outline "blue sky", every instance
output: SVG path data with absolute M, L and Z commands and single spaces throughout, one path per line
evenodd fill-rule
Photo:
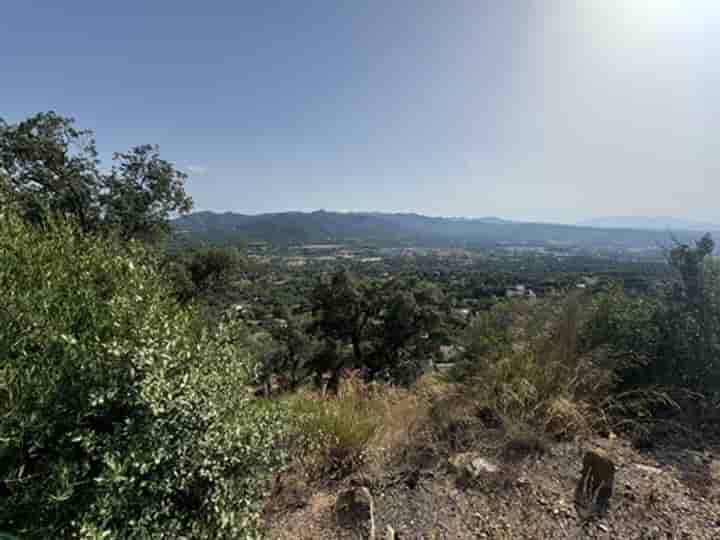
M 49 108 L 76 118 L 80 126 L 94 129 L 103 156 L 146 142 L 160 144 L 163 155 L 192 174 L 188 186 L 198 209 L 229 210 L 251 213 L 295 209 L 414 211 L 435 215 L 470 216 L 495 215 L 516 219 L 569 222 L 602 215 L 666 215 L 720 221 L 720 139 L 717 134 L 720 117 L 720 4 L 713 0 L 493 1 L 241 1 L 127 0 L 123 2 L 25 0 L 5 3 L 0 21 L 0 116 L 11 122 Z

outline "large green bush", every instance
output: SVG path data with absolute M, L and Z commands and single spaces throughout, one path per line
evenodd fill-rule
M 132 539 L 137 538 L 251 538 L 263 477 L 282 456 L 276 448 L 283 422 L 279 412 L 266 404 L 259 405 L 247 395 L 245 376 L 249 352 L 224 336 L 222 327 L 214 334 L 198 330 L 191 312 L 176 305 L 150 257 L 138 245 L 91 238 L 67 223 L 50 223 L 42 228 L 26 225 L 11 213 L 0 209 L 0 498 L 0 529 L 28 538 Z

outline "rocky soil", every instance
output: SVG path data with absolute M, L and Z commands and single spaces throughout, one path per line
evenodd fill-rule
M 339 515 L 338 496 L 344 497 L 348 489 L 369 488 L 374 504 L 373 514 L 378 540 L 384 538 L 387 525 L 393 527 L 400 539 L 672 539 L 720 539 L 720 445 L 700 442 L 690 446 L 670 445 L 650 450 L 638 450 L 624 440 L 612 438 L 554 444 L 541 455 L 513 456 L 482 448 L 424 466 L 400 464 L 377 473 L 360 474 L 333 485 L 308 487 L 289 480 L 278 485 L 268 504 L 266 515 L 270 538 L 280 540 L 319 539 L 367 539 L 370 534 L 367 508 L 360 508 L 355 522 Z M 603 448 L 615 464 L 614 491 L 606 511 L 577 500 L 576 492 L 584 455 L 588 448 Z

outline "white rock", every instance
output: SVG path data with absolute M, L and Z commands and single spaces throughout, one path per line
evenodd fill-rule
M 640 464 L 636 464 L 635 467 L 640 470 L 648 474 L 661 474 L 662 470 L 656 467 Z
M 481 457 L 477 457 L 471 461 L 470 466 L 471 473 L 475 476 L 478 476 L 482 474 L 493 474 L 498 472 L 499 470 L 498 466 L 492 463 Z

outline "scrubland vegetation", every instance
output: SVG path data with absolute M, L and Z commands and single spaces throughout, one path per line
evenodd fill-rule
M 306 490 L 357 474 L 397 474 L 411 479 L 414 463 L 436 461 L 489 442 L 510 454 L 541 453 L 557 441 L 613 433 L 643 444 L 661 443 L 670 425 L 679 434 L 716 427 L 720 368 L 720 271 L 709 236 L 690 244 L 677 244 L 668 252 L 668 270 L 640 292 L 608 279 L 591 288 L 561 287 L 554 294 L 532 300 L 490 297 L 466 318 L 456 315 L 456 285 L 443 286 L 421 272 L 404 270 L 388 275 L 364 275 L 340 268 L 300 285 L 303 301 L 281 297 L 271 304 L 245 302 L 241 288 L 264 270 L 235 249 L 169 250 L 160 240 L 172 212 L 190 210 L 181 175 L 148 146 L 118 156 L 121 165 L 108 174 L 99 169 L 93 145 L 75 148 L 90 135 L 74 128 L 72 122 L 49 113 L 16 125 L 0 125 L 0 529 L 27 538 L 141 539 L 146 538 L 250 538 L 262 535 L 261 510 L 278 482 L 294 482 Z

